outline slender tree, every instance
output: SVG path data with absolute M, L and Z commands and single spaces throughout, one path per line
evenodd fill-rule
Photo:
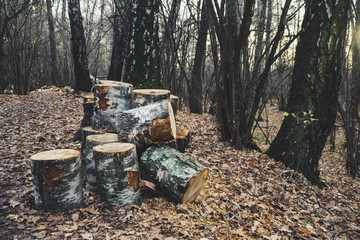
M 7 87 L 6 86 L 5 79 L 5 69 L 3 65 L 4 64 L 3 60 L 5 59 L 5 51 L 4 47 L 5 43 L 5 38 L 8 31 L 8 27 L 11 22 L 15 19 L 23 12 L 31 6 L 32 2 L 31 0 L 26 0 L 15 3 L 13 3 L 15 5 L 9 5 L 12 3 L 3 0 L 0 0 L 0 82 L 3 88 Z
M 47 15 L 49 32 L 50 53 L 50 57 L 51 75 L 50 73 L 51 78 L 51 82 L 53 85 L 57 85 L 59 83 L 58 78 L 57 60 L 56 43 L 55 34 L 54 21 L 52 11 L 52 0 L 46 0 L 47 11 Z
M 111 62 L 108 75 L 108 79 L 120 81 L 124 81 L 128 73 L 129 75 L 127 66 L 129 66 L 131 57 L 130 52 L 130 42 L 133 35 L 133 0 L 115 0 L 115 13 L 113 27 L 113 45 L 112 49 Z
M 352 60 L 352 77 L 349 85 L 350 91 L 349 101 L 346 102 L 346 114 L 342 112 L 344 122 L 345 130 L 346 141 L 347 157 L 346 166 L 348 174 L 354 178 L 357 174 L 360 178 L 360 171 L 359 167 L 360 161 L 360 119 L 359 115 L 360 99 L 360 37 L 359 33 L 360 29 L 360 0 L 356 0 L 355 9 L 355 22 L 353 30 Z
M 319 178 L 319 173 L 318 164 L 327 138 L 332 128 L 336 118 L 338 90 L 341 82 L 341 68 L 348 18 L 348 13 L 350 5 L 350 0 L 331 0 L 321 1 L 309 0 L 307 3 L 300 38 L 296 52 L 294 71 L 287 110 L 288 116 L 286 116 L 276 138 L 274 140 L 267 151 L 268 155 L 302 173 L 313 183 L 323 187 L 323 185 Z
M 80 0 L 68 0 L 68 10 L 71 29 L 71 33 L 72 37 L 71 38 L 73 59 L 74 63 L 75 83 L 75 90 L 80 91 L 90 91 L 92 87 L 92 83 L 89 75 L 86 42 L 85 38 L 83 25 L 82 21 L 83 19 L 81 14 L 80 5 Z
M 200 25 L 198 35 L 196 46 L 196 50 L 191 78 L 190 101 L 189 99 L 190 107 L 190 111 L 194 113 L 202 113 L 203 111 L 203 67 L 205 60 L 205 56 L 207 40 L 207 35 L 209 24 L 208 14 L 206 1 L 203 1 L 202 5 Z

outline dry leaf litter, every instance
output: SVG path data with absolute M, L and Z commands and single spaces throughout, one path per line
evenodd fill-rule
M 335 152 L 330 152 L 327 145 L 320 162 L 321 177 L 328 187 L 322 190 L 310 185 L 302 175 L 269 158 L 265 155 L 254 151 L 233 149 L 229 143 L 220 142 L 219 129 L 214 116 L 191 114 L 186 111 L 178 112 L 177 123 L 191 130 L 192 140 L 186 154 L 202 163 L 210 169 L 210 176 L 203 190 L 194 203 L 178 204 L 162 196 L 145 195 L 141 206 L 112 207 L 100 201 L 99 196 L 84 189 L 84 204 L 82 208 L 64 212 L 51 212 L 34 210 L 34 200 L 29 161 L 30 156 L 41 151 L 63 148 L 79 149 L 81 144 L 70 141 L 78 129 L 82 118 L 82 99 L 59 89 L 56 91 L 32 93 L 28 96 L 0 95 L 0 187 L 0 239 L 200 239 L 360 239 L 360 180 L 348 177 L 345 172 L 344 141 L 340 134 Z M 264 119 L 260 124 L 262 131 L 268 133 L 271 141 L 280 126 L 283 115 L 273 106 L 266 109 Z M 264 150 L 268 146 L 259 128 L 254 132 L 259 144 Z

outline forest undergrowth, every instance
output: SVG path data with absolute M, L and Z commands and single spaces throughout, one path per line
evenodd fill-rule
M 331 152 L 327 144 L 320 162 L 321 179 L 328 185 L 322 189 L 309 185 L 308 181 L 300 174 L 258 152 L 246 150 L 234 150 L 228 142 L 220 142 L 219 130 L 214 116 L 207 114 L 199 115 L 190 113 L 186 110 L 178 112 L 177 123 L 189 129 L 192 135 L 191 142 L 185 153 L 210 168 L 210 176 L 203 190 L 194 203 L 178 204 L 164 197 L 145 194 L 141 206 L 113 207 L 100 201 L 99 196 L 84 189 L 84 207 L 66 212 L 47 212 L 34 209 L 34 199 L 29 161 L 30 156 L 41 151 L 63 148 L 80 149 L 80 143 L 70 141 L 79 128 L 82 117 L 82 99 L 59 89 L 55 91 L 44 93 L 36 92 L 28 96 L 0 95 L 0 219 L 0 239 L 201 239 L 360 239 L 360 180 L 346 176 L 344 138 L 342 134 L 337 134 L 335 151 Z M 262 120 L 259 124 L 271 141 L 280 127 L 283 115 L 275 106 L 269 106 L 263 113 Z M 255 132 L 255 137 L 262 148 L 267 149 L 266 139 L 259 128 Z

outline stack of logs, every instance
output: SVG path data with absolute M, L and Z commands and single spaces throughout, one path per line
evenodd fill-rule
M 43 209 L 68 209 L 80 206 L 82 202 L 81 175 L 81 164 L 85 173 L 85 187 L 90 190 L 99 194 L 103 200 L 117 206 L 132 204 L 141 204 L 142 196 L 141 191 L 148 189 L 154 190 L 179 202 L 190 202 L 195 200 L 207 179 L 209 170 L 196 161 L 186 156 L 184 152 L 189 140 L 189 131 L 176 126 L 175 117 L 179 102 L 177 97 L 170 95 L 170 91 L 154 89 L 140 90 L 133 90 L 132 85 L 126 83 L 106 80 L 102 80 L 95 87 L 95 96 L 88 95 L 84 96 L 84 118 L 82 122 L 82 144 L 81 153 L 75 150 L 65 149 L 43 152 L 32 156 L 30 160 L 33 177 L 36 207 Z

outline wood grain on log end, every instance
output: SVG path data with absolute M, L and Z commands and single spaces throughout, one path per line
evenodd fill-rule
M 170 92 L 169 90 L 159 89 L 135 89 L 137 90 L 133 90 L 134 97 L 133 98 L 133 103 L 135 108 L 138 107 L 144 106 L 150 104 L 166 99 L 169 99 L 170 97 Z
M 37 209 L 53 210 L 66 210 L 81 206 L 82 202 L 81 175 L 81 168 L 80 151 L 69 149 L 58 149 L 49 151 L 41 152 L 30 157 L 30 163 L 34 188 L 35 205 Z
M 116 121 L 118 137 L 120 142 L 130 142 L 136 144 L 138 149 L 140 146 L 140 148 L 155 144 L 167 142 L 176 138 L 176 127 L 175 118 L 173 114 L 171 104 L 169 100 L 166 99 L 155 103 L 125 111 L 118 113 Z
M 208 178 L 208 172 L 209 172 L 208 168 L 204 168 L 194 179 L 191 179 L 188 183 L 189 186 L 184 194 L 183 198 L 182 196 L 182 201 L 183 203 L 188 202 L 193 202 L 196 198 L 202 189 L 203 186 L 206 182 Z
M 83 99 L 83 103 L 85 104 L 90 103 L 94 103 L 94 94 L 92 93 L 85 93 L 81 96 Z
M 147 132 L 144 133 L 145 137 L 146 137 L 152 140 L 155 144 L 158 142 L 167 142 L 173 139 L 176 139 L 177 134 L 176 129 L 176 123 L 172 108 L 171 103 L 172 102 L 168 101 L 168 108 L 169 116 L 165 118 L 159 118 L 152 120 L 151 127 L 151 133 Z
M 120 158 L 122 158 L 128 155 L 135 147 L 135 145 L 130 143 L 108 143 L 110 144 L 105 144 L 94 147 L 94 150 L 98 151 L 96 152 L 114 153 L 118 153 Z
M 38 161 L 55 160 L 62 160 L 71 158 L 76 157 L 79 153 L 79 151 L 70 149 L 56 149 L 58 150 L 53 150 L 41 152 L 36 154 L 32 156 L 31 157 L 30 159 L 34 161 Z
M 99 84 L 101 84 L 111 86 L 123 86 L 132 88 L 133 86 L 132 84 L 118 81 L 108 80 L 99 80 Z

